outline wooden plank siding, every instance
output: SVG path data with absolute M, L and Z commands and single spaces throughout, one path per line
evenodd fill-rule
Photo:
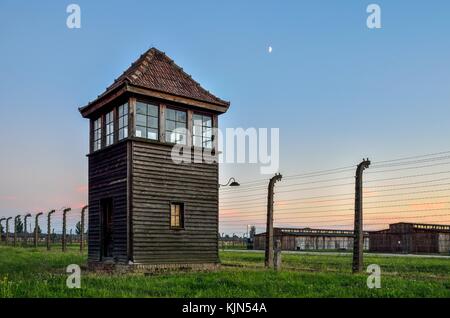
M 127 144 L 131 141 L 123 141 L 89 155 L 89 225 L 88 229 L 89 241 L 88 245 L 89 249 L 88 256 L 89 261 L 101 261 L 101 217 L 100 200 L 110 198 L 113 200 L 112 228 L 113 226 L 113 258 L 119 262 L 128 262 L 127 247 L 127 173 L 128 168 L 127 157 Z
M 155 264 L 186 263 L 218 263 L 218 164 L 194 163 L 177 164 L 172 161 L 171 156 L 172 146 L 165 144 L 133 140 L 132 149 L 132 214 L 133 259 L 135 263 Z M 171 202 L 184 202 L 184 229 L 170 229 L 170 206 Z

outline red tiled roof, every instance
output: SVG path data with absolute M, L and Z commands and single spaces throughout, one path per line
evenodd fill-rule
M 177 65 L 164 53 L 155 48 L 151 48 L 141 56 L 110 86 L 106 90 L 101 96 L 105 95 L 125 82 L 135 86 L 151 89 L 175 95 L 228 107 L 230 103 L 219 98 L 203 88 L 188 74 L 184 72 L 182 68 Z

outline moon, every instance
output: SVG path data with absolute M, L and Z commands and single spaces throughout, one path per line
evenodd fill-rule
M 268 48 L 268 52 L 271 53 L 272 53 L 272 49 L 273 51 L 272 46 L 269 46 Z

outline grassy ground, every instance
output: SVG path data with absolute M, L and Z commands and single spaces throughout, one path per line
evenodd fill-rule
M 85 264 L 87 255 L 80 255 L 76 247 L 71 248 L 68 253 L 63 254 L 57 248 L 48 253 L 42 249 L 2 247 L 0 249 L 0 298 L 5 297 L 450 297 L 450 259 L 365 257 L 365 264 L 380 264 L 382 271 L 382 289 L 368 289 L 366 285 L 367 274 L 355 275 L 350 274 L 351 256 L 310 255 L 283 255 L 283 272 L 266 271 L 263 267 L 263 253 L 221 251 L 222 269 L 216 272 L 159 274 L 151 276 L 133 274 L 111 276 L 107 274 L 82 273 L 82 289 L 68 289 L 65 283 L 67 276 L 65 269 L 68 264 Z

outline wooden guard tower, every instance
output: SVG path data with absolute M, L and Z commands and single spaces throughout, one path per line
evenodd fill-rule
M 89 195 L 88 259 L 90 265 L 121 264 L 146 267 L 174 267 L 215 266 L 218 262 L 218 163 L 196 162 L 175 163 L 171 156 L 174 145 L 183 144 L 186 148 L 213 153 L 216 146 L 213 128 L 218 128 L 218 115 L 226 112 L 230 103 L 218 98 L 203 88 L 161 51 L 151 48 L 141 56 L 95 100 L 79 109 L 82 116 L 90 120 Z

